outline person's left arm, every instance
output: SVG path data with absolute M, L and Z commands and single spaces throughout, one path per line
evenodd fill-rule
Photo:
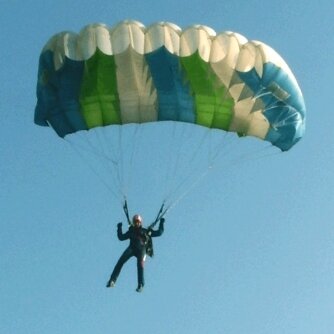
M 163 218 L 161 218 L 159 223 L 159 227 L 158 230 L 151 230 L 149 231 L 149 235 L 152 237 L 157 237 L 162 235 L 164 231 L 164 225 L 165 219 Z

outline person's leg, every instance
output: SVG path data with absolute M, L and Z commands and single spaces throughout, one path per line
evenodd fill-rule
M 144 278 L 144 267 L 146 256 L 146 252 L 144 248 L 140 253 L 136 255 L 137 259 L 137 268 L 138 286 L 137 291 L 140 292 L 141 292 L 143 288 L 145 283 Z
M 115 284 L 118 277 L 123 266 L 129 259 L 131 257 L 134 255 L 133 251 L 129 246 L 123 253 L 116 264 L 109 280 L 107 284 L 107 287 L 111 287 Z

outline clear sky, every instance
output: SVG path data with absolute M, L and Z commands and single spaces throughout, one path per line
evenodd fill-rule
M 334 41 L 334 2 L 328 0 L 308 1 L 301 0 L 285 1 L 227 1 L 207 0 L 131 1 L 127 0 L 101 1 L 0 0 L 1 45 L 0 60 L 1 85 L 0 100 L 0 332 L 14 334 L 132 333 L 187 334 L 218 333 L 241 334 L 331 334 L 334 327 L 334 194 L 334 157 L 332 92 Z M 78 31 L 89 23 L 102 22 L 111 26 L 127 18 L 139 20 L 146 25 L 162 20 L 173 22 L 183 27 L 198 23 L 210 26 L 218 32 L 228 30 L 238 32 L 248 38 L 262 41 L 274 48 L 289 64 L 302 89 L 307 109 L 307 128 L 305 138 L 288 152 L 250 161 L 227 172 L 217 168 L 168 214 L 165 234 L 155 241 L 155 258 L 146 263 L 146 287 L 142 294 L 136 294 L 136 272 L 134 260 L 126 264 L 115 289 L 106 289 L 105 284 L 116 261 L 127 244 L 116 239 L 116 223 L 124 218 L 118 202 L 114 201 L 104 186 L 66 143 L 49 131 L 33 124 L 38 59 L 41 49 L 51 35 L 64 30 Z M 146 198 L 138 198 L 138 206 L 146 216 L 154 215 L 156 208 L 151 205 L 152 194 Z M 148 194 L 153 184 L 146 184 Z

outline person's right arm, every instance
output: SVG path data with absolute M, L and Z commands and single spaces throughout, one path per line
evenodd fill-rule
M 129 230 L 125 233 L 123 235 L 122 228 L 122 224 L 121 222 L 117 224 L 117 235 L 119 240 L 121 241 L 129 239 Z

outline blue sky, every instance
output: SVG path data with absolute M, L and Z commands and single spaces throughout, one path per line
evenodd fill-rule
M 167 333 L 278 333 L 329 334 L 334 327 L 334 235 L 333 218 L 334 158 L 332 92 L 334 42 L 332 37 L 334 6 L 333 1 L 215 1 L 93 1 L 14 1 L 0 1 L 1 44 L 0 67 L 2 82 L 0 90 L 0 225 L 0 331 L 4 333 L 63 333 Z M 118 241 L 115 232 L 116 223 L 124 219 L 119 204 L 67 144 L 48 131 L 32 124 L 36 100 L 35 91 L 39 53 L 50 36 L 62 30 L 78 31 L 89 23 L 102 22 L 112 25 L 126 18 L 136 19 L 146 25 L 161 20 L 173 22 L 183 27 L 196 23 L 206 24 L 218 31 L 229 30 L 239 32 L 248 38 L 263 41 L 275 49 L 289 64 L 302 89 L 307 109 L 307 129 L 304 139 L 289 152 L 252 160 L 223 173 L 218 167 L 168 214 L 165 234 L 155 241 L 155 258 L 146 262 L 146 290 L 141 294 L 135 293 L 136 281 L 135 261 L 131 261 L 125 266 L 116 288 L 109 291 L 104 287 L 114 264 L 127 244 Z M 135 207 L 150 216 L 155 213 L 153 186 L 147 184 L 148 198 L 139 197 Z

